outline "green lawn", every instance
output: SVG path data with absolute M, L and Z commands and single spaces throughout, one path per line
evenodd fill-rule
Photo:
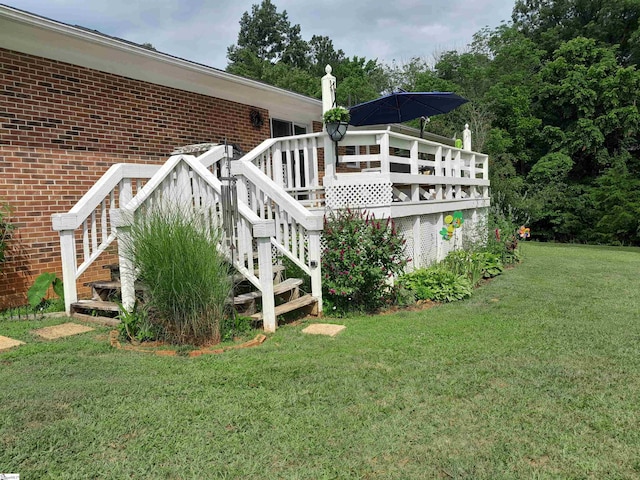
M 20 473 L 25 478 L 191 478 L 296 479 L 353 478 L 376 479 L 471 478 L 501 479 L 560 478 L 640 478 L 640 249 L 525 244 L 524 263 L 477 290 L 470 300 L 422 311 L 343 320 L 348 329 L 336 338 L 302 335 L 302 326 L 282 327 L 259 348 L 195 358 L 166 358 L 110 349 L 104 330 L 52 342 L 35 340 L 29 330 L 58 322 L 0 322 L 0 334 L 24 340 L 28 344 L 0 354 L 0 471 Z

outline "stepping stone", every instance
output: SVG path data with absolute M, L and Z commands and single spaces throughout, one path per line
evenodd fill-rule
M 334 337 L 347 328 L 343 325 L 329 324 L 321 324 L 313 324 L 309 326 L 302 330 L 303 333 L 312 334 L 325 335 L 329 336 Z
M 95 330 L 93 328 L 69 322 L 59 325 L 37 329 L 32 332 L 45 339 L 50 340 L 74 335 Z
M 18 340 L 3 336 L 0 336 L 0 352 L 14 347 L 17 346 L 24 344 L 24 342 Z

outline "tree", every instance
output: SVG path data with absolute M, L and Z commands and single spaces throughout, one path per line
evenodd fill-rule
M 229 61 L 227 71 L 238 75 L 263 81 L 276 86 L 314 97 L 319 97 L 321 93 L 319 78 L 324 75 L 325 65 L 332 64 L 334 74 L 339 80 L 337 93 L 338 103 L 348 105 L 376 98 L 387 84 L 382 66 L 375 60 L 368 60 L 363 57 L 347 58 L 343 50 L 336 50 L 331 39 L 326 36 L 314 35 L 308 43 L 302 37 L 300 25 L 291 25 L 286 12 L 278 13 L 277 8 L 270 0 L 263 0 L 260 5 L 253 5 L 250 13 L 245 11 L 240 20 L 240 30 L 237 43 L 228 48 L 227 56 Z
M 335 50 L 332 40 L 327 36 L 314 35 L 309 42 L 310 72 L 315 76 L 320 77 L 324 75 L 326 65 L 332 65 L 333 68 L 345 60 L 345 53 L 342 49 Z
M 274 63 L 282 58 L 288 33 L 291 28 L 286 11 L 278 14 L 278 8 L 269 0 L 262 0 L 262 4 L 251 6 L 251 14 L 245 11 L 240 19 L 240 31 L 237 44 L 227 48 L 227 57 L 232 68 L 236 63 L 242 63 L 246 58 L 244 52 L 248 51 L 252 53 L 260 60 L 265 60 Z
M 600 46 L 592 39 L 578 37 L 565 43 L 554 53 L 553 60 L 547 63 L 541 71 L 537 106 L 543 116 L 546 133 L 545 137 L 549 150 L 565 150 L 576 163 L 574 177 L 595 177 L 610 165 L 610 159 L 624 150 L 638 147 L 637 137 L 640 130 L 640 114 L 638 108 L 640 85 L 640 73 L 633 67 L 623 68 L 616 59 L 616 46 Z
M 640 11 L 639 0 L 517 0 L 513 12 L 512 18 L 515 26 L 550 55 L 563 43 L 579 36 L 591 38 L 602 44 L 619 45 L 617 52 L 619 61 L 624 65 L 637 64 L 639 51 L 637 42 Z

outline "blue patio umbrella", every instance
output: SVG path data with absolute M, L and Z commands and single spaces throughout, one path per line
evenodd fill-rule
M 353 107 L 349 110 L 351 118 L 349 124 L 357 126 L 396 123 L 400 123 L 423 117 L 428 117 L 448 112 L 469 101 L 453 92 L 411 92 L 399 91 Z

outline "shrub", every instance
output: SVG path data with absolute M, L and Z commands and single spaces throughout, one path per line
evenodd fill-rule
M 137 303 L 131 313 L 127 311 L 120 305 L 120 312 L 118 316 L 120 320 L 118 328 L 121 338 L 130 342 L 140 342 L 154 340 L 158 335 L 158 326 L 151 322 L 148 308 Z
M 55 273 L 48 272 L 44 272 L 37 277 L 27 293 L 27 298 L 29 303 L 32 308 L 38 307 L 43 301 L 47 294 L 50 287 L 53 287 L 54 293 L 58 296 L 57 303 L 62 306 L 61 310 L 64 310 L 64 288 L 62 280 L 58 278 Z
M 219 250 L 222 236 L 220 229 L 209 229 L 202 220 L 190 211 L 183 211 L 178 208 L 160 208 L 140 213 L 131 228 L 131 242 L 128 249 L 138 273 L 138 278 L 146 285 L 150 306 L 153 312 L 151 322 L 159 324 L 167 339 L 173 343 L 182 344 L 190 343 L 198 345 L 219 341 L 221 337 L 220 329 L 228 310 L 227 303 L 232 287 L 228 263 Z
M 477 285 L 483 277 L 483 259 L 476 254 L 466 250 L 456 250 L 449 253 L 445 259 L 441 262 L 441 266 L 445 269 L 462 276 L 467 277 L 473 286 Z
M 407 262 L 404 252 L 404 240 L 391 219 L 377 219 L 363 211 L 346 209 L 326 216 L 323 235 L 325 246 L 322 256 L 323 286 L 323 297 L 326 303 L 326 311 L 341 315 L 351 311 L 374 311 L 392 299 L 393 295 L 390 279 L 402 273 Z
M 482 275 L 483 278 L 491 278 L 501 274 L 503 271 L 503 264 L 500 255 L 489 252 L 473 252 L 473 257 L 477 259 L 477 261 L 481 267 Z
M 471 282 L 466 276 L 458 274 L 447 269 L 441 265 L 438 265 L 433 267 L 425 269 L 418 269 L 400 278 L 400 284 L 415 292 L 416 298 L 421 299 L 426 299 L 443 302 L 450 302 L 463 299 L 470 296 L 473 288 Z

